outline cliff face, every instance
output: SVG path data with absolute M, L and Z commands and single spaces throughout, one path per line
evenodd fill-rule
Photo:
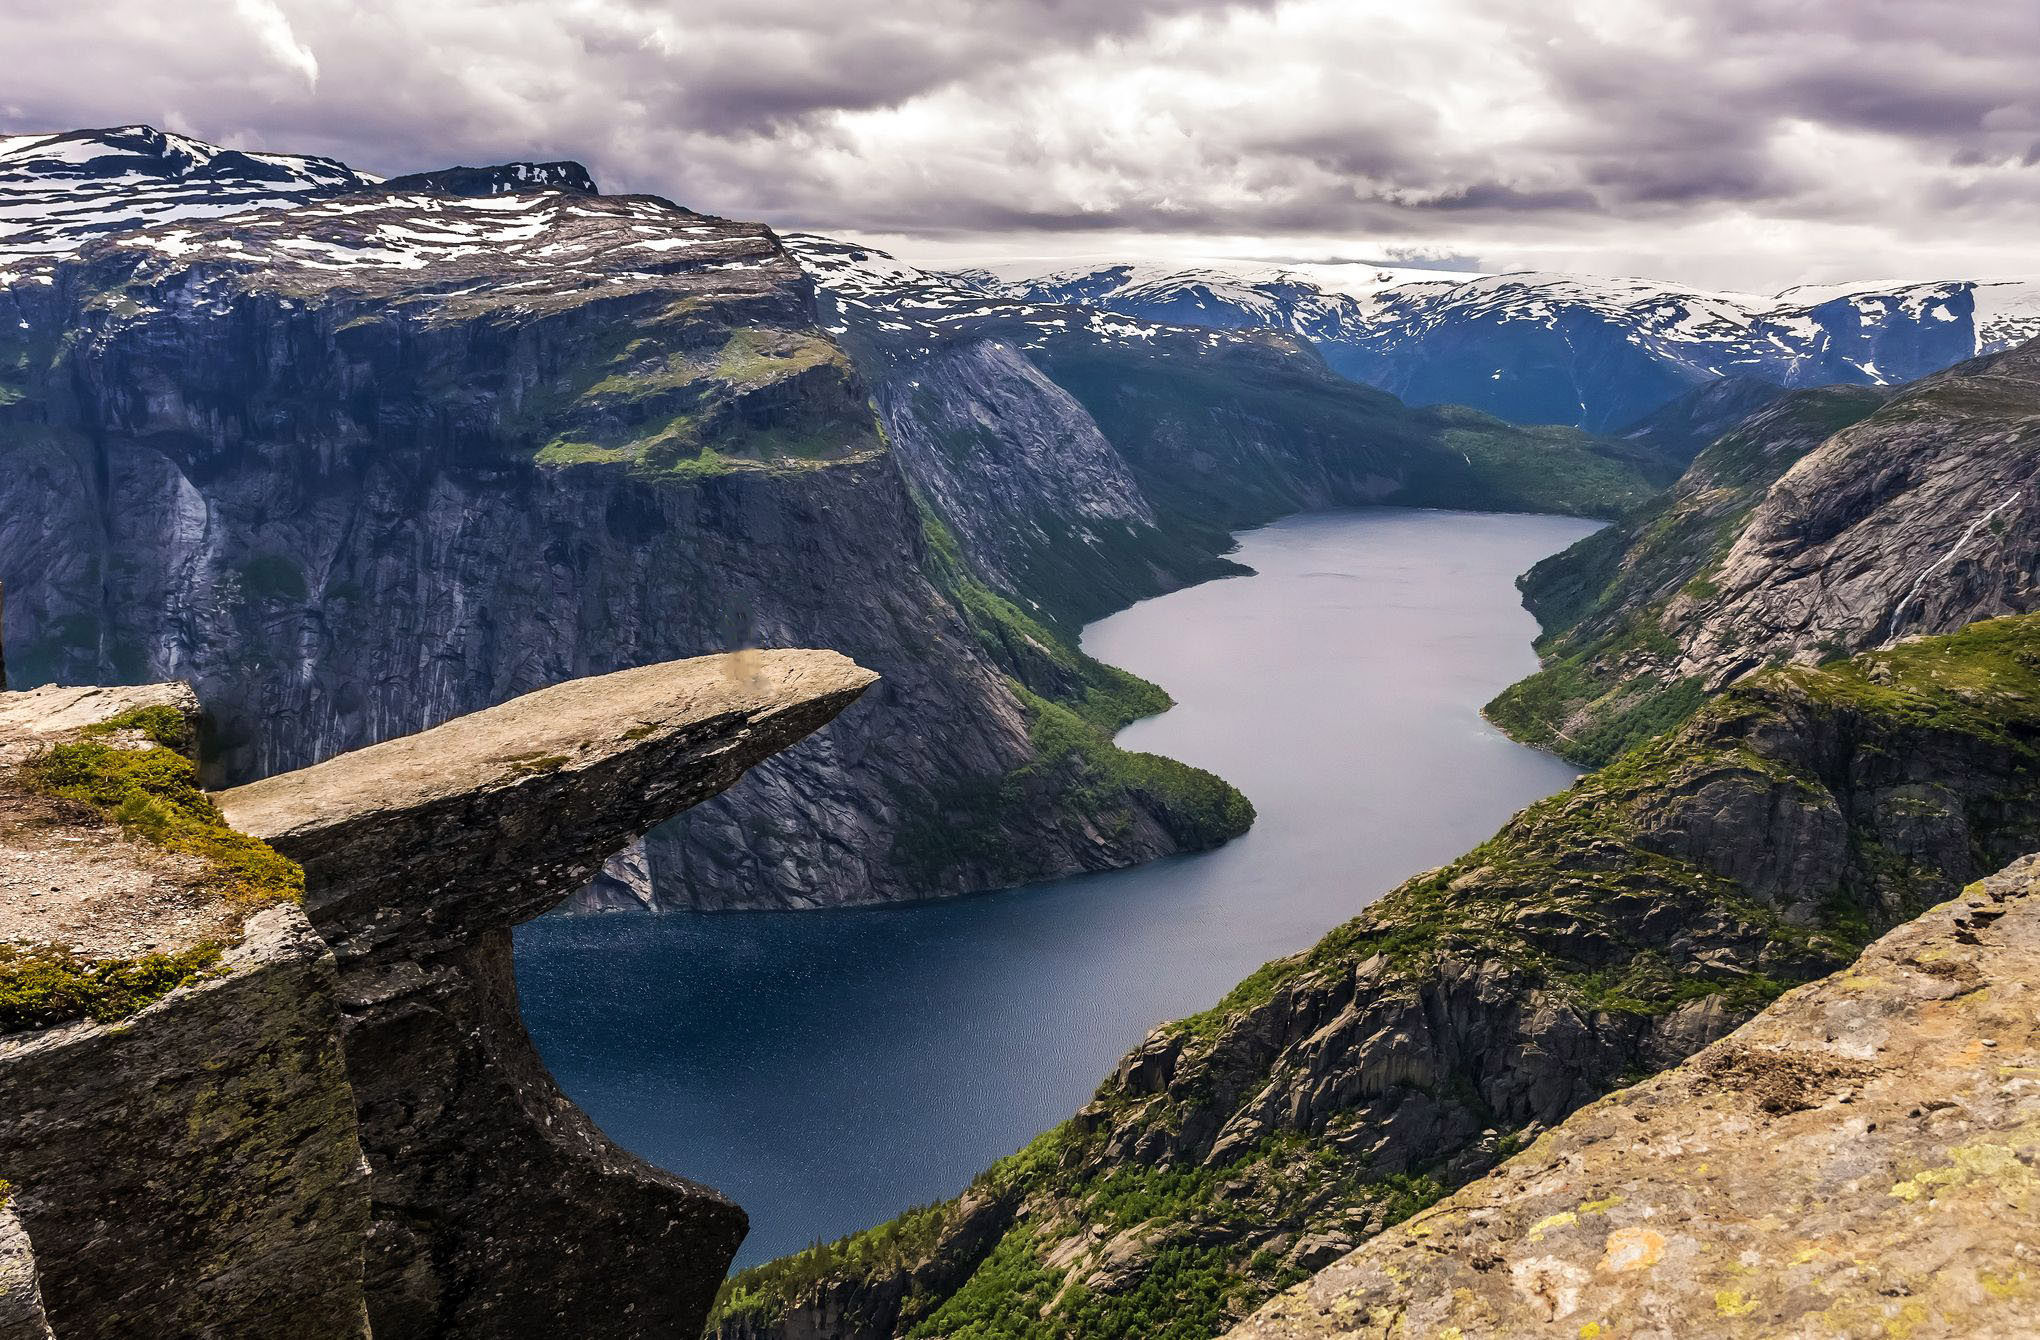
M 1582 1336 L 1953 1335 L 2010 1339 L 2031 1334 L 2035 1291 L 2033 1246 L 2040 1222 L 2033 1167 L 2040 1154 L 2040 1030 L 2040 861 L 2029 857 L 1876 942 L 1848 972 L 1790 993 L 1750 1023 L 1670 1072 L 1584 1108 L 1495 1172 L 1368 1243 L 1231 1331 L 1234 1340 L 1458 1334 L 1467 1337 Z
M 1840 968 L 1880 929 L 1908 919 L 2018 853 L 2040 848 L 2040 620 L 2006 619 L 1832 666 L 1769 671 L 1728 690 L 1685 724 L 1521 815 L 1483 847 L 1396 890 L 1305 954 L 1266 966 L 1209 1013 L 1157 1030 L 1072 1120 L 985 1174 L 961 1199 L 737 1277 L 722 1308 L 723 1337 L 945 1335 L 976 1322 L 982 1335 L 1210 1335 L 1266 1297 L 1482 1172 L 1585 1102 L 1692 1054 L 1792 986 Z
M 1637 518 L 1539 565 L 1523 580 L 1526 601 L 1546 625 L 1544 670 L 1498 697 L 1488 714 L 1512 733 L 1592 764 L 1679 716 L 1706 694 L 1766 664 L 1819 661 L 1912 635 L 1946 632 L 1980 618 L 2040 609 L 2040 345 L 2028 345 L 1930 377 L 1893 395 L 1839 389 L 1790 395 L 1747 419 L 1702 453 L 1671 495 Z
M 601 197 L 561 165 L 515 165 L 386 184 L 320 180 L 245 213 L 264 181 L 236 182 L 228 218 L 182 217 L 140 229 L 116 210 L 105 227 L 0 265 L 0 566 L 13 682 L 189 679 L 210 704 L 219 779 L 233 782 L 301 765 L 572 677 L 734 645 L 839 646 L 887 675 L 870 714 L 652 839 L 644 863 L 659 905 L 809 905 L 948 894 L 1121 864 L 1220 841 L 1244 827 L 1243 811 L 1210 825 L 1170 786 L 1113 788 L 1076 752 L 1042 753 L 1039 707 L 1009 689 L 1006 627 L 930 577 L 942 562 L 896 461 L 882 448 L 862 383 L 815 320 L 810 287 L 769 233 L 640 197 Z M 987 856 L 925 840 L 954 820 L 959 796 L 1005 793 Z M 218 183 L 160 162 L 179 208 Z M 65 165 L 84 191 L 99 159 Z M 1084 739 L 1098 759 L 1125 764 L 1102 740 Z M 1193 790 L 1217 783 L 1184 769 Z
M 0 695 L 0 838 L 10 854 L 47 845 L 34 888 L 0 885 L 0 1154 L 8 1185 L 0 1226 L 0 1315 L 8 1336 L 36 1334 L 38 1309 L 56 1336 L 376 1337 L 626 1337 L 695 1334 L 745 1227 L 742 1212 L 711 1190 L 649 1167 L 612 1146 L 551 1084 L 521 1027 L 510 960 L 509 928 L 566 898 L 633 835 L 729 786 L 752 764 L 821 727 L 873 681 L 835 653 L 774 651 L 653 666 L 553 687 L 432 730 L 207 798 L 190 785 L 194 703 L 179 686 Z

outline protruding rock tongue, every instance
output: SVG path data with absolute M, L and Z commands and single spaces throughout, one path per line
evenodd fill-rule
M 626 1337 L 697 1334 L 747 1223 L 743 1212 L 713 1190 L 650 1167 L 612 1145 L 552 1083 L 525 1033 L 517 1006 L 510 928 L 558 903 L 635 836 L 732 785 L 750 766 L 826 724 L 877 678 L 840 655 L 824 651 L 765 651 L 673 662 L 560 684 L 426 731 L 219 794 L 227 818 L 305 865 L 308 916 L 334 949 L 341 968 L 347 1058 L 376 1205 L 365 1270 L 374 1333 L 380 1337 Z
M 742 652 L 649 666 L 558 684 L 423 732 L 337 756 L 325 763 L 228 790 L 215 797 L 233 826 L 271 842 L 306 868 L 310 917 L 344 961 L 393 949 L 410 956 L 467 942 L 480 930 L 505 928 L 546 911 L 591 878 L 607 858 L 652 827 L 728 788 L 747 768 L 825 725 L 877 678 L 834 651 L 783 650 Z

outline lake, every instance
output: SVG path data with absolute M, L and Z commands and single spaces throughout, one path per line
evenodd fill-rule
M 1081 1106 L 1122 1055 L 1158 1023 L 1207 1007 L 1261 963 L 1302 949 L 1409 875 L 1449 860 L 1483 840 L 1521 806 L 1568 785 L 1576 770 L 1508 740 L 1477 715 L 1496 691 L 1535 669 L 1535 622 L 1519 607 L 1514 576 L 1596 528 L 1577 519 L 1367 508 L 1297 517 L 1240 535 L 1237 558 L 1257 571 L 1146 601 L 1085 629 L 1086 651 L 1161 683 L 1179 705 L 1120 734 L 1121 745 L 1160 752 L 1219 772 L 1252 798 L 1260 815 L 1251 833 L 1215 852 L 977 897 L 883 909 L 540 919 L 517 930 L 517 969 L 526 1023 L 557 1080 L 613 1139 L 648 1160 L 724 1190 L 751 1213 L 740 1265 L 767 1259 L 956 1193 L 980 1170 Z

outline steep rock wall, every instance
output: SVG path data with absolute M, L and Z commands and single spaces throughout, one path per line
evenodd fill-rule
M 1748 417 L 1706 447 L 1668 495 L 1622 524 L 1537 565 L 1522 581 L 1527 602 L 1545 624 L 1544 668 L 1490 703 L 1489 715 L 1511 733 L 1592 765 L 1678 718 L 1710 693 L 1761 667 L 1788 662 L 1811 664 L 1912 636 L 1950 632 L 1978 619 L 2040 609 L 2040 342 L 1955 367 L 1895 392 L 1837 388 L 1791 394 Z

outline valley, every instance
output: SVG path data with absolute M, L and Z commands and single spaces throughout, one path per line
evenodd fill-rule
M 1768 296 L 1605 276 L 1117 262 L 1016 272 L 922 266 L 858 239 L 711 215 L 552 158 L 397 173 L 132 126 L 0 136 L 0 683 L 0 1095 L 0 1338 L 84 1340 L 149 1325 L 206 1340 L 639 1340 L 1090 1340 L 1395 1335 L 1407 1314 L 1459 1335 L 1618 1335 L 1595 1309 L 1642 1308 L 1657 1332 L 1928 1334 L 1923 1319 L 2016 1335 L 2039 1263 L 2015 1251 L 1945 1289 L 1931 1247 L 2034 1223 L 2029 894 L 2040 837 L 2040 297 L 2016 278 L 1801 286 Z M 1632 1113 L 1761 1162 L 1774 1129 L 1805 1161 L 1722 1194 L 1711 1164 L 1646 1168 Z M 1806 1241 L 1781 1275 L 1719 1243 Z M 1408 1284 L 1417 1258 L 1460 1281 L 1446 1301 Z M 1663 1288 L 1601 1278 L 1659 1266 Z

